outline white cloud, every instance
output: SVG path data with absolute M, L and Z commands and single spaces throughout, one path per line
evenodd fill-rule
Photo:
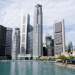
M 66 27 L 65 29 L 69 28 L 67 27 L 75 28 L 75 5 L 75 0 L 0 0 L 0 24 L 1 24 L 8 27 L 20 27 L 21 23 L 21 17 L 22 13 L 26 12 L 30 14 L 30 22 L 32 26 L 33 24 L 33 18 L 35 6 L 37 3 L 42 4 L 43 10 L 43 17 L 44 33 L 44 37 L 47 32 L 51 35 L 53 35 L 53 24 L 55 20 L 65 19 L 65 27 Z M 75 32 L 75 29 L 72 31 L 68 32 L 67 30 L 66 35 L 67 42 L 72 40 L 74 45 L 75 45 L 75 38 L 74 40 L 75 35 L 73 32 Z M 72 38 L 68 38 L 72 36 L 74 38 L 70 39 Z M 74 34 L 74 35 L 71 35 L 71 33 Z

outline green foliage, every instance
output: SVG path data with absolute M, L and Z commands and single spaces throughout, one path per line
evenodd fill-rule
M 38 60 L 45 60 L 42 58 L 38 58 Z
M 48 60 L 51 60 L 51 58 L 48 58 Z
M 61 55 L 57 58 L 60 59 L 62 59 L 63 60 L 67 58 L 63 55 Z
M 70 55 L 69 57 L 63 56 L 65 55 L 61 55 L 56 59 L 61 59 L 63 61 L 61 62 L 66 62 L 66 60 L 73 59 L 74 59 L 74 56 Z
M 67 58 L 70 59 L 74 59 L 74 56 L 71 55 Z
M 4 56 L 0 56 L 0 60 L 6 60 L 8 59 Z
M 63 55 L 61 55 L 57 58 L 60 59 L 63 61 L 61 62 L 65 62 L 67 59 L 67 57 Z

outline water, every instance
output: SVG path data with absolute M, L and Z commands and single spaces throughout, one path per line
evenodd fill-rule
M 73 69 L 62 67 L 58 66 L 53 63 L 49 61 L 18 61 L 14 62 L 0 62 L 0 75 L 75 75 L 75 70 Z

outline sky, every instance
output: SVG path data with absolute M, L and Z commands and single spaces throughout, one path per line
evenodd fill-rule
M 33 27 L 33 21 L 35 5 L 37 4 L 41 4 L 42 5 L 43 17 L 43 41 L 45 44 L 45 36 L 48 35 L 52 35 L 53 39 L 54 38 L 53 29 L 54 20 L 55 21 L 64 19 L 65 23 L 65 36 L 66 44 L 67 46 L 68 42 L 72 41 L 73 45 L 75 45 L 75 0 L 0 0 L 0 25 L 2 25 L 6 27 L 10 27 L 12 28 L 19 27 L 21 26 L 22 14 L 27 13 L 30 15 L 30 23 Z

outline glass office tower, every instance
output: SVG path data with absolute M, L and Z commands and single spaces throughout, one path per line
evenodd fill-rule
M 42 55 L 42 36 L 43 30 L 42 17 L 42 5 L 38 4 L 35 6 L 34 19 L 33 32 L 33 58 L 37 58 Z

